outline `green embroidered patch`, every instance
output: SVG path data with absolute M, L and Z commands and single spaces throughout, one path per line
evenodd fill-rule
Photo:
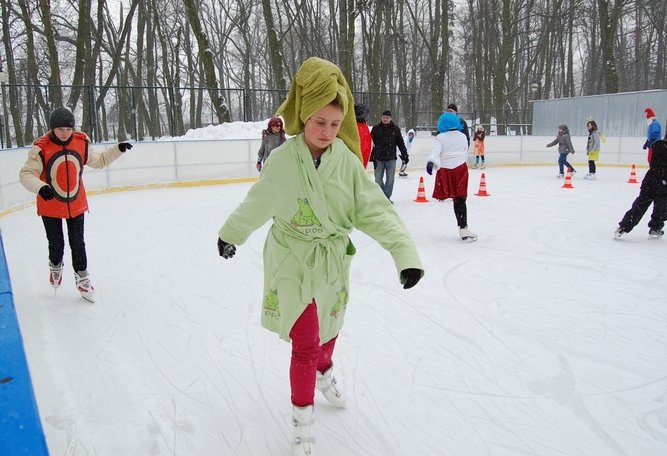
M 271 315 L 276 318 L 280 316 L 279 303 L 277 292 L 277 288 L 276 290 L 269 290 L 268 294 L 264 298 L 263 304 L 264 314 Z
M 348 304 L 349 295 L 348 291 L 343 287 L 340 292 L 336 292 L 338 298 L 336 304 L 334 305 L 330 314 L 333 317 L 337 317 L 340 312 L 345 309 L 347 302 Z
M 296 198 L 299 205 L 299 209 L 297 213 L 293 216 L 290 223 L 296 227 L 303 227 L 322 226 L 320 222 L 314 213 L 307 198 Z

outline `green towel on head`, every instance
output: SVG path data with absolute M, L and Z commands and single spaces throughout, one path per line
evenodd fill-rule
M 339 68 L 334 64 L 321 58 L 311 57 L 302 64 L 292 81 L 288 97 L 277 110 L 276 115 L 282 116 L 285 121 L 285 132 L 290 135 L 296 135 L 304 131 L 304 123 L 315 113 L 338 97 L 343 107 L 344 118 L 337 136 L 342 139 L 349 149 L 361 159 L 360 142 L 354 110 L 354 99 L 348 84 Z

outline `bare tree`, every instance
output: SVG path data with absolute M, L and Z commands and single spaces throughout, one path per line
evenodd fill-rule
M 617 93 L 619 90 L 619 80 L 617 68 L 617 61 L 614 49 L 615 40 L 625 0 L 598 0 L 598 8 L 600 20 L 600 45 L 602 54 L 603 66 L 602 74 L 605 82 L 605 93 Z
M 215 67 L 212 56 L 213 52 L 209 44 L 208 36 L 202 28 L 201 22 L 198 13 L 199 8 L 194 0 L 183 0 L 186 10 L 187 17 L 198 44 L 198 55 L 203 64 L 205 80 L 213 106 L 219 122 L 222 123 L 230 121 L 230 115 L 228 109 L 223 102 L 222 97 L 220 96 Z

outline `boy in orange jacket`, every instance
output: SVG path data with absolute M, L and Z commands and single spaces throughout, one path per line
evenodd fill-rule
M 62 282 L 64 243 L 62 220 L 66 221 L 76 285 L 82 297 L 90 302 L 94 302 L 94 289 L 87 270 L 87 257 L 84 239 L 84 214 L 88 209 L 85 187 L 82 178 L 84 165 L 99 169 L 107 166 L 124 152 L 132 148 L 131 144 L 124 142 L 115 145 L 100 153 L 94 151 L 90 145 L 91 141 L 85 133 L 74 131 L 75 121 L 73 113 L 66 108 L 60 106 L 51 113 L 49 121 L 50 130 L 40 138 L 36 139 L 28 153 L 28 157 L 19 174 L 20 181 L 27 190 L 37 194 L 36 200 L 37 212 L 42 218 L 48 242 L 49 256 L 50 284 L 56 290 Z

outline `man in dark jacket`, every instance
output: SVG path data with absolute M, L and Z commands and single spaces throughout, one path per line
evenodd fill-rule
M 461 124 L 459 130 L 465 134 L 468 144 L 469 146 L 470 144 L 470 134 L 468 125 L 466 121 L 460 115 L 459 117 Z M 458 108 L 456 104 L 452 103 L 450 103 L 447 107 L 447 111 L 450 112 L 454 113 L 458 115 Z
M 391 201 L 395 176 L 397 155 L 396 149 L 399 149 L 402 162 L 406 164 L 410 161 L 400 128 L 392 122 L 392 116 L 390 110 L 383 111 L 381 122 L 373 127 L 371 134 L 373 142 L 373 147 L 371 155 L 371 160 L 374 166 L 374 175 L 376 183 L 380 186 L 387 198 Z
M 667 141 L 659 140 L 652 143 L 653 154 L 649 169 L 642 181 L 639 195 L 619 223 L 619 227 L 615 232 L 615 237 L 620 238 L 623 234 L 628 233 L 639 223 L 649 206 L 653 203 L 653 211 L 649 223 L 649 239 L 660 239 L 663 235 L 664 222 L 667 218 Z

